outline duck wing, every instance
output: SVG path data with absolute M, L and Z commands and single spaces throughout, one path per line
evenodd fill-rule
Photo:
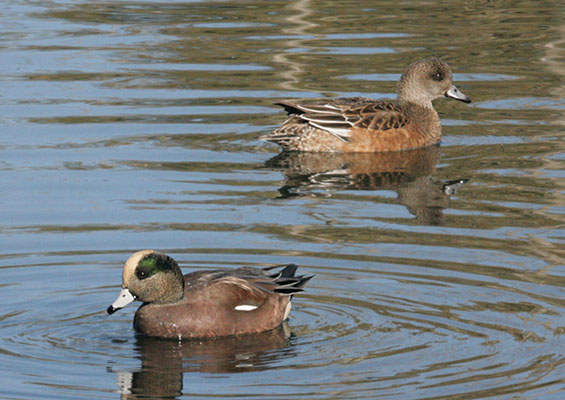
M 301 104 L 282 101 L 274 104 L 282 106 L 290 116 L 295 117 L 312 126 L 330 133 L 343 141 L 349 141 L 353 129 L 361 129 L 379 131 L 401 128 L 408 124 L 408 120 L 400 107 L 392 103 L 359 97 L 353 98 L 342 98 L 329 101 Z
M 201 272 L 197 282 L 193 283 L 193 290 L 206 292 L 206 298 L 211 299 L 217 304 L 221 304 L 221 307 L 227 310 L 252 311 L 269 302 L 269 298 L 285 295 L 290 296 L 301 291 L 313 275 L 294 275 L 298 267 L 292 264 L 270 267 L 263 269 L 248 267 Z M 273 269 L 281 269 L 278 271 L 272 272 Z

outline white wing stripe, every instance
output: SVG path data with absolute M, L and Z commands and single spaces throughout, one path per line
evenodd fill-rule
M 314 121 L 310 121 L 310 124 L 318 128 L 326 131 L 332 134 L 337 137 L 344 142 L 347 141 L 346 138 L 350 137 L 350 132 L 346 129 L 333 129 L 330 127 L 316 124 Z
M 339 114 L 342 110 L 340 108 L 327 104 L 323 105 L 315 105 L 309 106 L 299 105 L 299 109 L 305 112 L 322 113 L 332 114 L 336 114 L 336 110 Z

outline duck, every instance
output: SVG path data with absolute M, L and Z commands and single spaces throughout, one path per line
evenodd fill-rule
M 291 300 L 294 294 L 301 292 L 313 275 L 295 275 L 298 266 L 294 264 L 280 265 L 263 268 L 247 267 L 196 271 L 183 276 L 181 269 L 172 257 L 154 250 L 143 250 L 132 254 L 124 264 L 122 276 L 122 288 L 117 298 L 107 309 L 107 313 L 112 314 L 136 300 L 143 302 L 135 313 L 133 325 L 139 333 L 154 337 L 184 339 L 205 339 L 234 336 L 268 331 L 276 328 L 288 318 L 291 308 Z
M 470 104 L 472 100 L 454 85 L 451 68 L 446 62 L 434 57 L 430 57 L 416 61 L 409 65 L 401 76 L 397 89 L 397 102 L 380 101 L 364 97 L 342 98 L 300 103 L 288 101 L 279 101 L 275 104 L 283 107 L 289 116 L 281 126 L 271 133 L 261 136 L 260 139 L 278 144 L 285 152 L 383 152 L 409 150 L 431 146 L 439 143 L 442 135 L 440 119 L 432 104 L 433 100 L 442 97 L 450 98 Z

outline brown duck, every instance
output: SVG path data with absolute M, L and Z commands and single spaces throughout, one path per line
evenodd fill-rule
M 135 300 L 144 302 L 137 311 L 134 318 L 134 327 L 140 332 L 150 336 L 169 338 L 211 338 L 261 332 L 276 328 L 287 318 L 291 308 L 291 299 L 294 294 L 303 291 L 303 287 L 313 276 L 294 276 L 298 266 L 293 264 L 263 268 L 244 267 L 236 269 L 223 269 L 192 272 L 183 276 L 181 270 L 175 260 L 164 254 L 151 250 L 145 250 L 134 253 L 124 265 L 122 289 L 118 297 L 106 311 L 111 314 Z M 272 271 L 279 268 L 277 272 Z
M 280 128 L 269 134 L 262 136 L 261 139 L 277 143 L 286 151 L 325 152 L 377 152 L 407 150 L 429 146 L 438 143 L 441 138 L 441 126 L 439 117 L 432 104 L 432 100 L 445 96 L 468 103 L 472 101 L 452 83 L 452 73 L 448 64 L 436 58 L 426 58 L 410 65 L 401 76 L 398 86 L 396 104 L 359 97 L 320 101 L 301 104 L 283 101 L 274 104 L 282 106 L 290 116 Z

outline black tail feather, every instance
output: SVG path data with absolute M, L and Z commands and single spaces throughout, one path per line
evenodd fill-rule
M 278 268 L 282 268 L 282 269 L 272 274 L 268 275 L 277 285 L 272 291 L 283 294 L 290 295 L 303 291 L 304 286 L 308 283 L 308 281 L 314 277 L 314 275 L 300 275 L 296 276 L 295 274 L 298 268 L 297 264 L 282 264 L 263 268 L 264 271 L 269 271 Z
M 287 278 L 283 280 L 275 280 L 278 285 L 274 290 L 275 292 L 283 294 L 291 295 L 297 293 L 302 292 L 304 287 L 308 282 L 308 281 L 314 277 L 314 275 L 310 275 L 306 276 L 302 275 L 297 277 L 291 278 Z
M 282 277 L 294 277 L 295 273 L 298 268 L 298 266 L 294 264 L 280 264 L 282 265 L 277 265 L 263 268 L 264 271 L 268 271 L 273 269 L 285 267 L 281 270 L 275 273 L 268 276 L 274 279 L 272 280 L 276 280 Z

